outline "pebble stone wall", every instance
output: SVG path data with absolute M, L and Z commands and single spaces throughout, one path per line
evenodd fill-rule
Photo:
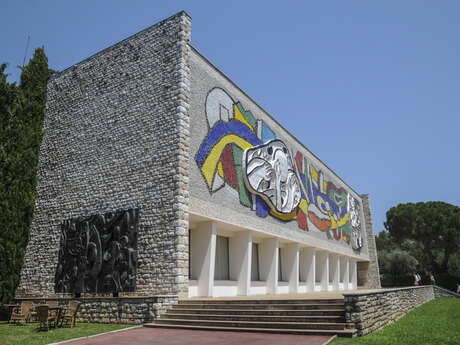
M 17 299 L 29 296 L 56 297 L 54 286 L 60 235 L 60 224 L 66 219 L 134 208 L 140 209 L 138 233 L 138 264 L 135 296 L 172 295 L 181 295 L 187 293 L 188 265 L 188 153 L 189 124 L 188 113 L 190 94 L 189 44 L 191 32 L 191 19 L 184 11 L 173 16 L 126 39 L 67 69 L 52 76 L 49 82 L 43 138 L 39 160 L 37 197 L 33 222 L 19 286 L 16 292 Z M 100 306 L 108 310 L 115 308 L 111 302 Z M 113 318 L 108 311 L 101 319 Z M 82 312 L 89 310 L 94 306 L 83 306 Z M 146 309 L 142 303 L 134 308 Z M 175 298 L 163 300 L 169 304 Z
M 344 294 L 345 314 L 346 318 L 347 328 L 353 328 L 357 329 L 357 335 L 362 336 L 371 333 L 396 320 L 406 314 L 410 310 L 437 297 L 444 297 L 449 291 L 435 286 L 425 286 L 377 290 L 373 291 Z M 450 291 L 448 297 L 454 297 Z M 443 291 L 443 295 L 436 290 Z

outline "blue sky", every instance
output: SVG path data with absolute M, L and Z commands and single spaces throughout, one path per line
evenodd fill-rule
M 459 139 L 460 117 L 460 1 L 437 1 L 286 1 L 99 1 L 3 0 L 0 14 L 1 62 L 9 62 L 10 82 L 17 79 L 18 71 L 14 66 L 22 64 L 27 38 L 31 37 L 27 60 L 35 47 L 44 46 L 52 69 L 61 70 L 181 10 L 186 10 L 193 19 L 192 43 L 197 48 L 257 101 L 358 192 L 370 194 L 376 233 L 382 230 L 386 210 L 400 203 L 423 201 L 443 201 L 460 206 L 460 143 Z

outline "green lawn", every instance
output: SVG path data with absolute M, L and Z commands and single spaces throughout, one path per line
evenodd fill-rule
M 392 345 L 396 344 L 401 345 L 460 345 L 460 299 L 448 298 L 440 298 L 427 303 L 411 311 L 403 317 L 394 323 L 389 325 L 378 331 L 363 337 L 347 339 L 343 338 L 337 338 L 332 344 L 371 345 Z
M 38 324 L 34 323 L 18 326 L 0 322 L 0 345 L 42 345 L 66 340 L 120 329 L 133 326 L 131 325 L 109 324 L 93 324 L 77 323 L 76 327 L 72 328 L 67 327 L 63 328 L 52 329 L 48 331 L 36 331 Z

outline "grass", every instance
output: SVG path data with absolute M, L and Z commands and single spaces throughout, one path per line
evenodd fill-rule
M 413 310 L 397 321 L 369 335 L 363 337 L 347 339 L 343 338 L 338 338 L 332 343 L 335 345 L 391 345 L 395 344 L 402 345 L 456 345 L 460 344 L 460 299 L 448 298 L 441 298 L 429 302 Z
M 76 327 L 72 328 L 67 327 L 61 328 L 51 329 L 48 331 L 35 331 L 39 324 L 35 323 L 27 324 L 18 326 L 1 322 L 0 325 L 0 345 L 42 345 L 77 338 L 125 328 L 133 326 L 134 325 L 106 324 L 95 324 L 77 323 Z

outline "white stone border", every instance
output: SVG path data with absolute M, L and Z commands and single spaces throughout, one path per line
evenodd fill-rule
M 137 326 L 129 327 L 121 329 L 92 335 L 89 336 L 85 336 L 77 338 L 69 339 L 64 341 L 53 343 L 47 344 L 50 345 L 58 345 L 68 343 L 68 342 L 80 340 L 92 338 L 103 335 L 119 332 L 143 327 L 143 325 L 139 325 Z
M 329 344 L 337 338 L 337 335 L 335 335 L 333 336 L 325 342 L 321 345 L 327 345 Z

